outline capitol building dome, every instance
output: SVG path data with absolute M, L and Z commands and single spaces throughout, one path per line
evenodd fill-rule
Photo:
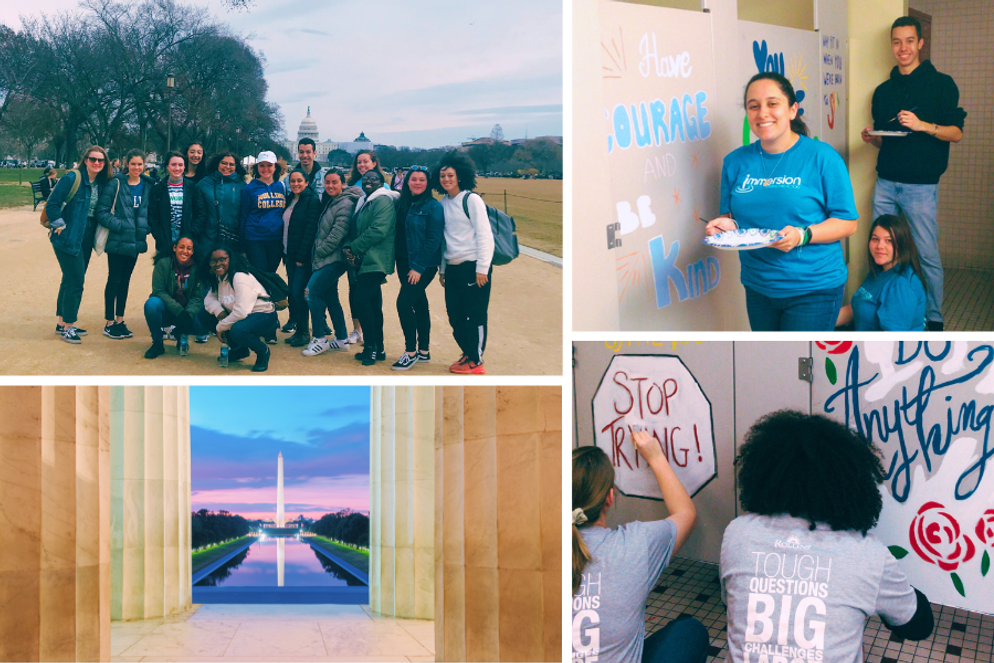
M 310 108 L 308 105 L 307 110 L 307 115 L 301 122 L 298 129 L 297 140 L 299 141 L 305 138 L 309 138 L 315 141 L 315 143 L 319 142 L 319 134 L 316 122 L 311 117 Z

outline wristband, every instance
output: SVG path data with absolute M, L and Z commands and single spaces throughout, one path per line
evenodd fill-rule
M 806 245 L 810 242 L 811 238 L 811 232 L 810 227 L 805 227 L 802 231 L 802 237 L 800 243 L 798 244 L 798 248 L 802 247 Z
M 938 131 L 939 125 L 936 124 L 938 123 L 934 123 L 934 129 L 932 133 L 930 134 L 935 137 Z

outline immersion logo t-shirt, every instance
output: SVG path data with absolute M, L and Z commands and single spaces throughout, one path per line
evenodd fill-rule
M 603 663 L 641 660 L 645 633 L 645 602 L 660 573 L 669 563 L 676 537 L 676 526 L 668 520 L 649 522 L 633 522 L 612 530 L 601 527 L 582 528 L 580 532 L 593 558 L 585 567 L 580 588 L 572 598 L 572 662 L 577 663 L 597 661 Z
M 748 515 L 733 520 L 723 535 L 720 563 L 721 596 L 727 607 L 729 660 L 744 663 L 806 662 L 837 663 L 862 663 L 862 636 L 866 617 L 877 614 L 892 625 L 905 625 L 915 614 L 918 598 L 891 554 L 876 538 L 849 531 L 835 532 L 822 523 L 812 532 L 806 520 L 783 516 Z
M 726 156 L 723 163 L 720 214 L 730 213 L 741 229 L 757 228 L 780 230 L 787 226 L 802 228 L 833 218 L 852 220 L 858 219 L 850 180 L 844 161 L 830 145 L 800 135 L 798 141 L 782 154 L 766 154 L 758 141 L 738 149 Z M 840 241 L 827 244 L 811 244 L 785 252 L 768 247 L 740 252 L 742 285 L 769 297 L 779 298 L 838 287 L 846 281 L 847 273 Z

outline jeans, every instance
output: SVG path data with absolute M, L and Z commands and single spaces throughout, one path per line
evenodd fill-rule
M 942 322 L 943 273 L 939 251 L 937 215 L 937 193 L 938 185 L 922 184 L 905 184 L 877 178 L 873 202 L 873 219 L 884 214 L 900 215 L 902 212 L 908 223 L 918 252 L 926 286 L 926 317 L 928 321 Z
M 308 315 L 309 311 L 308 304 L 304 294 L 312 274 L 310 263 L 298 266 L 294 260 L 284 257 L 284 262 L 286 266 L 288 285 L 290 289 L 289 298 L 289 320 L 296 323 L 298 333 L 306 334 L 308 327 Z
M 262 338 L 275 333 L 279 326 L 279 322 L 275 311 L 270 313 L 251 313 L 245 318 L 235 323 L 227 331 L 227 342 L 232 349 L 241 347 L 245 347 L 258 355 L 266 353 L 267 347 Z M 215 330 L 219 319 L 205 309 L 201 309 L 196 316 L 195 320 L 208 330 Z
M 282 239 L 274 240 L 246 240 L 244 244 L 246 256 L 250 264 L 254 267 L 263 271 L 270 272 L 275 272 L 279 266 L 283 256 L 283 248 Z
M 835 288 L 810 292 L 795 296 L 782 298 L 770 298 L 746 287 L 746 303 L 751 331 L 834 331 L 844 292 L 844 284 Z
M 310 311 L 314 337 L 319 338 L 326 337 L 329 332 L 325 319 L 325 310 L 329 311 L 337 340 L 345 340 L 348 335 L 344 314 L 338 295 L 338 283 L 340 278 L 347 270 L 347 266 L 343 261 L 324 266 L 313 272 L 307 284 L 307 292 L 306 301 Z
M 362 325 L 365 348 L 377 351 L 383 351 L 384 347 L 383 331 L 382 286 L 386 274 L 379 272 L 357 274 L 356 303 L 359 307 L 358 311 L 353 310 L 353 315 L 357 314 Z
M 144 314 L 146 322 L 149 328 L 153 344 L 161 344 L 163 339 L 162 327 L 173 325 L 177 323 L 178 318 L 171 313 L 160 298 L 152 296 L 146 302 L 144 306 Z M 202 336 L 210 334 L 216 326 L 216 319 L 208 313 L 206 321 L 211 324 L 206 325 L 199 313 L 193 320 L 193 328 L 180 332 Z
M 434 279 L 438 268 L 432 267 L 423 272 L 417 284 L 412 285 L 408 281 L 408 270 L 399 270 L 398 275 L 400 279 L 401 287 L 396 304 L 405 339 L 405 352 L 412 353 L 419 349 L 427 353 L 429 346 L 431 321 L 426 289 Z
M 489 272 L 487 284 L 480 288 L 476 282 L 476 261 L 468 261 L 455 265 L 448 265 L 445 274 L 445 299 L 448 318 L 453 330 L 453 335 L 463 354 L 473 362 L 480 363 L 487 344 L 488 310 L 492 279 L 492 266 Z
M 643 648 L 642 663 L 704 663 L 707 657 L 710 640 L 707 629 L 697 620 L 691 617 L 679 617 L 669 623 L 662 629 L 653 633 L 644 640 Z
M 74 256 L 53 246 L 58 261 L 62 272 L 62 277 L 57 300 L 56 315 L 62 317 L 64 324 L 69 325 L 75 325 L 84 287 L 85 276 L 92 253 L 96 228 L 96 223 L 94 219 L 87 227 L 79 254 Z
M 114 320 L 116 316 L 124 317 L 131 277 L 139 256 L 130 256 L 114 254 L 107 254 L 108 262 L 108 277 L 104 292 L 105 304 L 105 320 Z

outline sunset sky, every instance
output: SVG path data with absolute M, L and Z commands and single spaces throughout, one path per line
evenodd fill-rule
M 283 453 L 285 510 L 288 519 L 303 515 L 314 518 L 346 508 L 369 513 L 369 387 L 190 387 L 192 509 L 226 510 L 250 519 L 273 519 L 276 508 L 277 454 Z

